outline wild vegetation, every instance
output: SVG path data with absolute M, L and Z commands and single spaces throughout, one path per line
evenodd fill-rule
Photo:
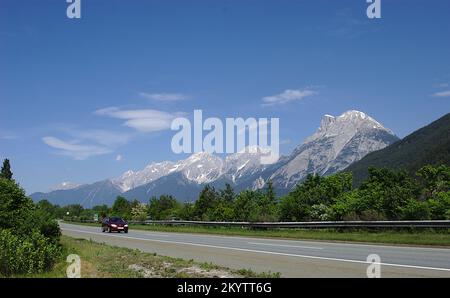
M 136 200 L 130 201 L 123 197 L 118 197 L 111 208 L 105 205 L 86 209 L 79 205 L 71 205 L 64 207 L 53 206 L 45 200 L 37 204 L 59 217 L 69 219 L 92 219 L 95 212 L 100 217 L 108 215 L 122 216 L 126 219 L 141 220 L 148 218 L 156 220 L 178 219 L 189 220 L 220 221 L 314 221 L 337 220 L 405 220 L 450 219 L 450 167 L 445 165 L 437 166 L 424 166 L 413 175 L 405 171 L 398 171 L 387 169 L 369 168 L 367 177 L 358 188 L 353 187 L 352 173 L 340 173 L 324 177 L 316 175 L 310 175 L 285 196 L 278 198 L 270 180 L 263 190 L 246 190 L 236 194 L 228 183 L 224 189 L 218 190 L 206 184 L 195 202 L 180 203 L 173 196 L 165 195 L 150 198 L 147 205 Z
M 232 269 L 208 263 L 203 263 L 177 258 L 163 256 L 152 253 L 147 253 L 134 249 L 112 246 L 83 239 L 76 239 L 66 236 L 62 236 L 60 241 L 63 248 L 63 254 L 59 257 L 51 270 L 45 272 L 29 274 L 16 274 L 12 276 L 19 277 L 37 277 L 62 278 L 66 277 L 66 270 L 68 265 L 66 258 L 68 254 L 76 254 L 80 256 L 81 262 L 80 274 L 82 278 L 157 278 L 161 277 L 166 278 L 201 278 L 218 277 L 237 278 L 258 277 L 262 278 L 273 277 L 280 277 L 280 273 L 270 272 L 264 272 L 258 273 L 248 269 Z
M 60 247 L 59 243 L 60 233 L 59 227 L 52 214 L 34 204 L 31 199 L 26 196 L 24 190 L 13 180 L 9 160 L 6 159 L 1 170 L 0 181 L 0 276 L 9 276 L 16 273 L 35 273 L 42 272 L 49 269 L 53 264 L 60 254 Z

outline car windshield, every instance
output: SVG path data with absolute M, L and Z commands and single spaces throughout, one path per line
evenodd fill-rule
M 120 223 L 124 222 L 122 218 L 116 217 L 111 217 L 110 220 L 112 222 Z

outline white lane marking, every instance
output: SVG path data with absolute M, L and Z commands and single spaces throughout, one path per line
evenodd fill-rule
M 170 237 L 170 235 L 157 233 L 153 233 L 150 235 L 154 236 L 163 237 Z M 133 230 L 131 231 L 135 234 L 144 235 L 148 235 L 148 233 L 140 233 L 140 232 L 136 230 Z M 142 232 L 144 232 L 143 230 Z
M 376 244 L 366 244 L 359 242 L 354 243 L 350 243 L 340 242 L 340 240 L 336 240 L 335 242 L 319 241 L 301 240 L 291 239 L 293 240 L 283 239 L 276 239 L 268 237 L 267 238 L 249 237 L 242 237 L 231 235 L 222 236 L 204 233 L 187 233 L 167 232 L 165 235 L 159 232 L 155 232 L 150 230 L 143 230 L 130 228 L 134 232 L 142 232 L 145 234 L 151 234 L 160 235 L 164 237 L 169 237 L 173 235 L 177 235 L 182 236 L 191 235 L 195 237 L 198 236 L 202 236 L 227 239 L 231 238 L 236 239 L 243 239 L 249 241 L 255 240 L 260 241 L 266 241 L 268 240 L 276 242 L 284 242 L 297 243 L 308 244 L 321 245 L 325 244 L 331 246 L 350 246 L 354 247 L 361 246 L 378 248 L 380 247 L 384 248 L 397 249 L 419 250 L 438 251 L 440 252 L 445 251 L 450 251 L 450 249 L 442 247 L 420 247 L 408 245 L 394 244 L 390 245 Z M 65 224 L 68 226 L 81 226 L 74 224 Z M 92 226 L 82 226 L 84 227 L 88 227 L 92 228 Z
M 204 233 L 188 233 L 166 232 L 169 234 L 159 234 L 150 230 L 143 230 L 130 228 L 134 232 L 139 231 L 147 234 L 151 234 L 160 235 L 165 237 L 169 237 L 173 235 L 178 235 L 183 236 L 187 235 L 198 236 L 203 236 L 219 238 L 225 239 L 230 238 L 237 239 L 241 239 L 249 241 L 255 240 L 260 241 L 266 241 L 268 240 L 278 242 L 284 242 L 320 245 L 326 244 L 326 245 L 338 247 L 339 246 L 347 246 L 358 247 L 365 246 L 363 247 L 381 248 L 398 249 L 419 250 L 437 251 L 441 252 L 450 251 L 450 248 L 436 247 L 420 247 L 409 245 L 395 244 L 391 245 L 375 244 L 353 243 L 349 243 L 341 242 L 338 239 L 334 242 L 321 241 L 299 240 L 291 239 L 293 240 L 283 239 L 266 238 L 248 237 L 242 237 L 231 235 L 227 235 L 223 236 Z M 80 226 L 82 225 L 70 224 L 65 225 L 72 226 Z M 85 227 L 91 227 L 90 225 Z
M 278 244 L 255 242 L 247 242 L 248 244 L 257 245 L 269 246 L 282 247 L 300 248 L 311 249 L 316 249 L 320 250 L 324 248 L 320 247 L 315 247 L 307 246 L 289 245 Z
M 149 239 L 133 237 L 125 236 L 118 236 L 109 234 L 105 234 L 98 232 L 92 232 L 79 230 L 67 229 L 63 229 L 63 230 L 76 232 L 83 233 L 99 235 L 128 239 L 166 243 L 197 246 L 231 250 L 248 252 L 268 254 L 295 257 L 315 259 L 334 261 L 348 262 L 352 263 L 369 264 L 373 264 L 370 262 L 360 260 L 344 259 L 325 257 L 302 255 L 267 251 L 230 247 L 219 246 L 213 245 L 194 243 L 174 241 L 165 240 Z M 380 265 L 409 268 L 429 270 L 444 271 L 450 272 L 450 268 L 429 267 L 421 266 L 399 264 L 389 263 L 380 263 Z

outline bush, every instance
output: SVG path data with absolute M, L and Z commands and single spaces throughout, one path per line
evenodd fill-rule
M 58 223 L 51 214 L 44 210 L 38 208 L 33 215 L 32 213 L 33 218 L 29 220 L 34 223 L 35 228 L 39 230 L 43 235 L 43 236 L 47 238 L 54 243 L 58 243 L 61 233 Z
M 7 276 L 19 273 L 38 273 L 49 269 L 53 265 L 54 261 L 60 254 L 60 249 L 57 244 L 56 244 L 49 240 L 36 230 L 29 237 L 21 237 L 17 236 L 7 229 L 2 229 L 0 232 L 0 274 Z
M 31 273 L 40 272 L 50 268 L 60 251 L 59 243 L 60 232 L 59 227 L 53 215 L 50 214 L 44 204 L 36 205 L 25 195 L 25 191 L 16 183 L 12 180 L 0 178 L 0 274 L 7 276 L 16 273 Z
M 434 198 L 427 200 L 427 204 L 430 210 L 431 217 L 432 219 L 441 220 L 450 219 L 450 191 L 446 191 L 448 192 L 443 192 L 436 194 Z
M 406 206 L 402 208 L 402 215 L 403 213 L 402 219 L 407 220 L 422 220 L 429 219 L 430 217 L 430 212 L 428 204 L 426 202 L 422 202 L 415 199 L 410 199 L 406 205 Z

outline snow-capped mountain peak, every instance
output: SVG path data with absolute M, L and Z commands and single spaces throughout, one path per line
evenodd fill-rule
M 328 174 L 340 171 L 352 163 L 360 159 L 370 152 L 381 149 L 385 147 L 398 139 L 393 133 L 367 114 L 354 110 L 350 110 L 338 116 L 325 115 L 322 119 L 319 127 L 316 132 L 305 140 L 302 144 L 298 146 L 290 156 L 287 162 L 270 177 L 285 187 L 289 187 L 295 184 L 309 173 L 316 173 L 322 175 Z
M 238 179 L 248 175 L 251 175 L 265 168 L 265 166 L 261 164 L 261 157 L 270 153 L 270 149 L 257 146 L 248 146 L 237 153 L 231 154 L 226 157 L 225 162 L 226 166 L 225 170 L 225 174 L 234 182 Z
M 136 172 L 131 170 L 127 171 L 119 177 L 111 179 L 112 184 L 117 187 L 124 192 L 136 187 L 153 181 L 163 176 L 167 175 L 168 171 L 173 167 L 173 163 L 168 161 L 163 161 L 165 162 L 152 163 L 147 166 L 142 170 Z
M 363 112 L 358 111 L 354 110 L 350 110 L 345 112 L 339 116 L 335 117 L 336 116 L 326 115 L 321 120 L 320 126 L 316 132 L 311 136 L 304 141 L 306 142 L 311 141 L 315 139 L 340 135 L 345 135 L 349 136 L 353 135 L 359 131 L 366 130 L 376 129 L 385 131 L 390 134 L 393 134 L 392 131 L 386 128 L 381 124 L 377 121 Z
M 177 163 L 177 167 L 178 171 L 181 171 L 185 178 L 191 181 L 199 183 L 207 183 L 215 180 L 221 176 L 223 171 L 223 160 L 219 157 L 206 152 L 197 152 L 188 157 L 188 158 Z

